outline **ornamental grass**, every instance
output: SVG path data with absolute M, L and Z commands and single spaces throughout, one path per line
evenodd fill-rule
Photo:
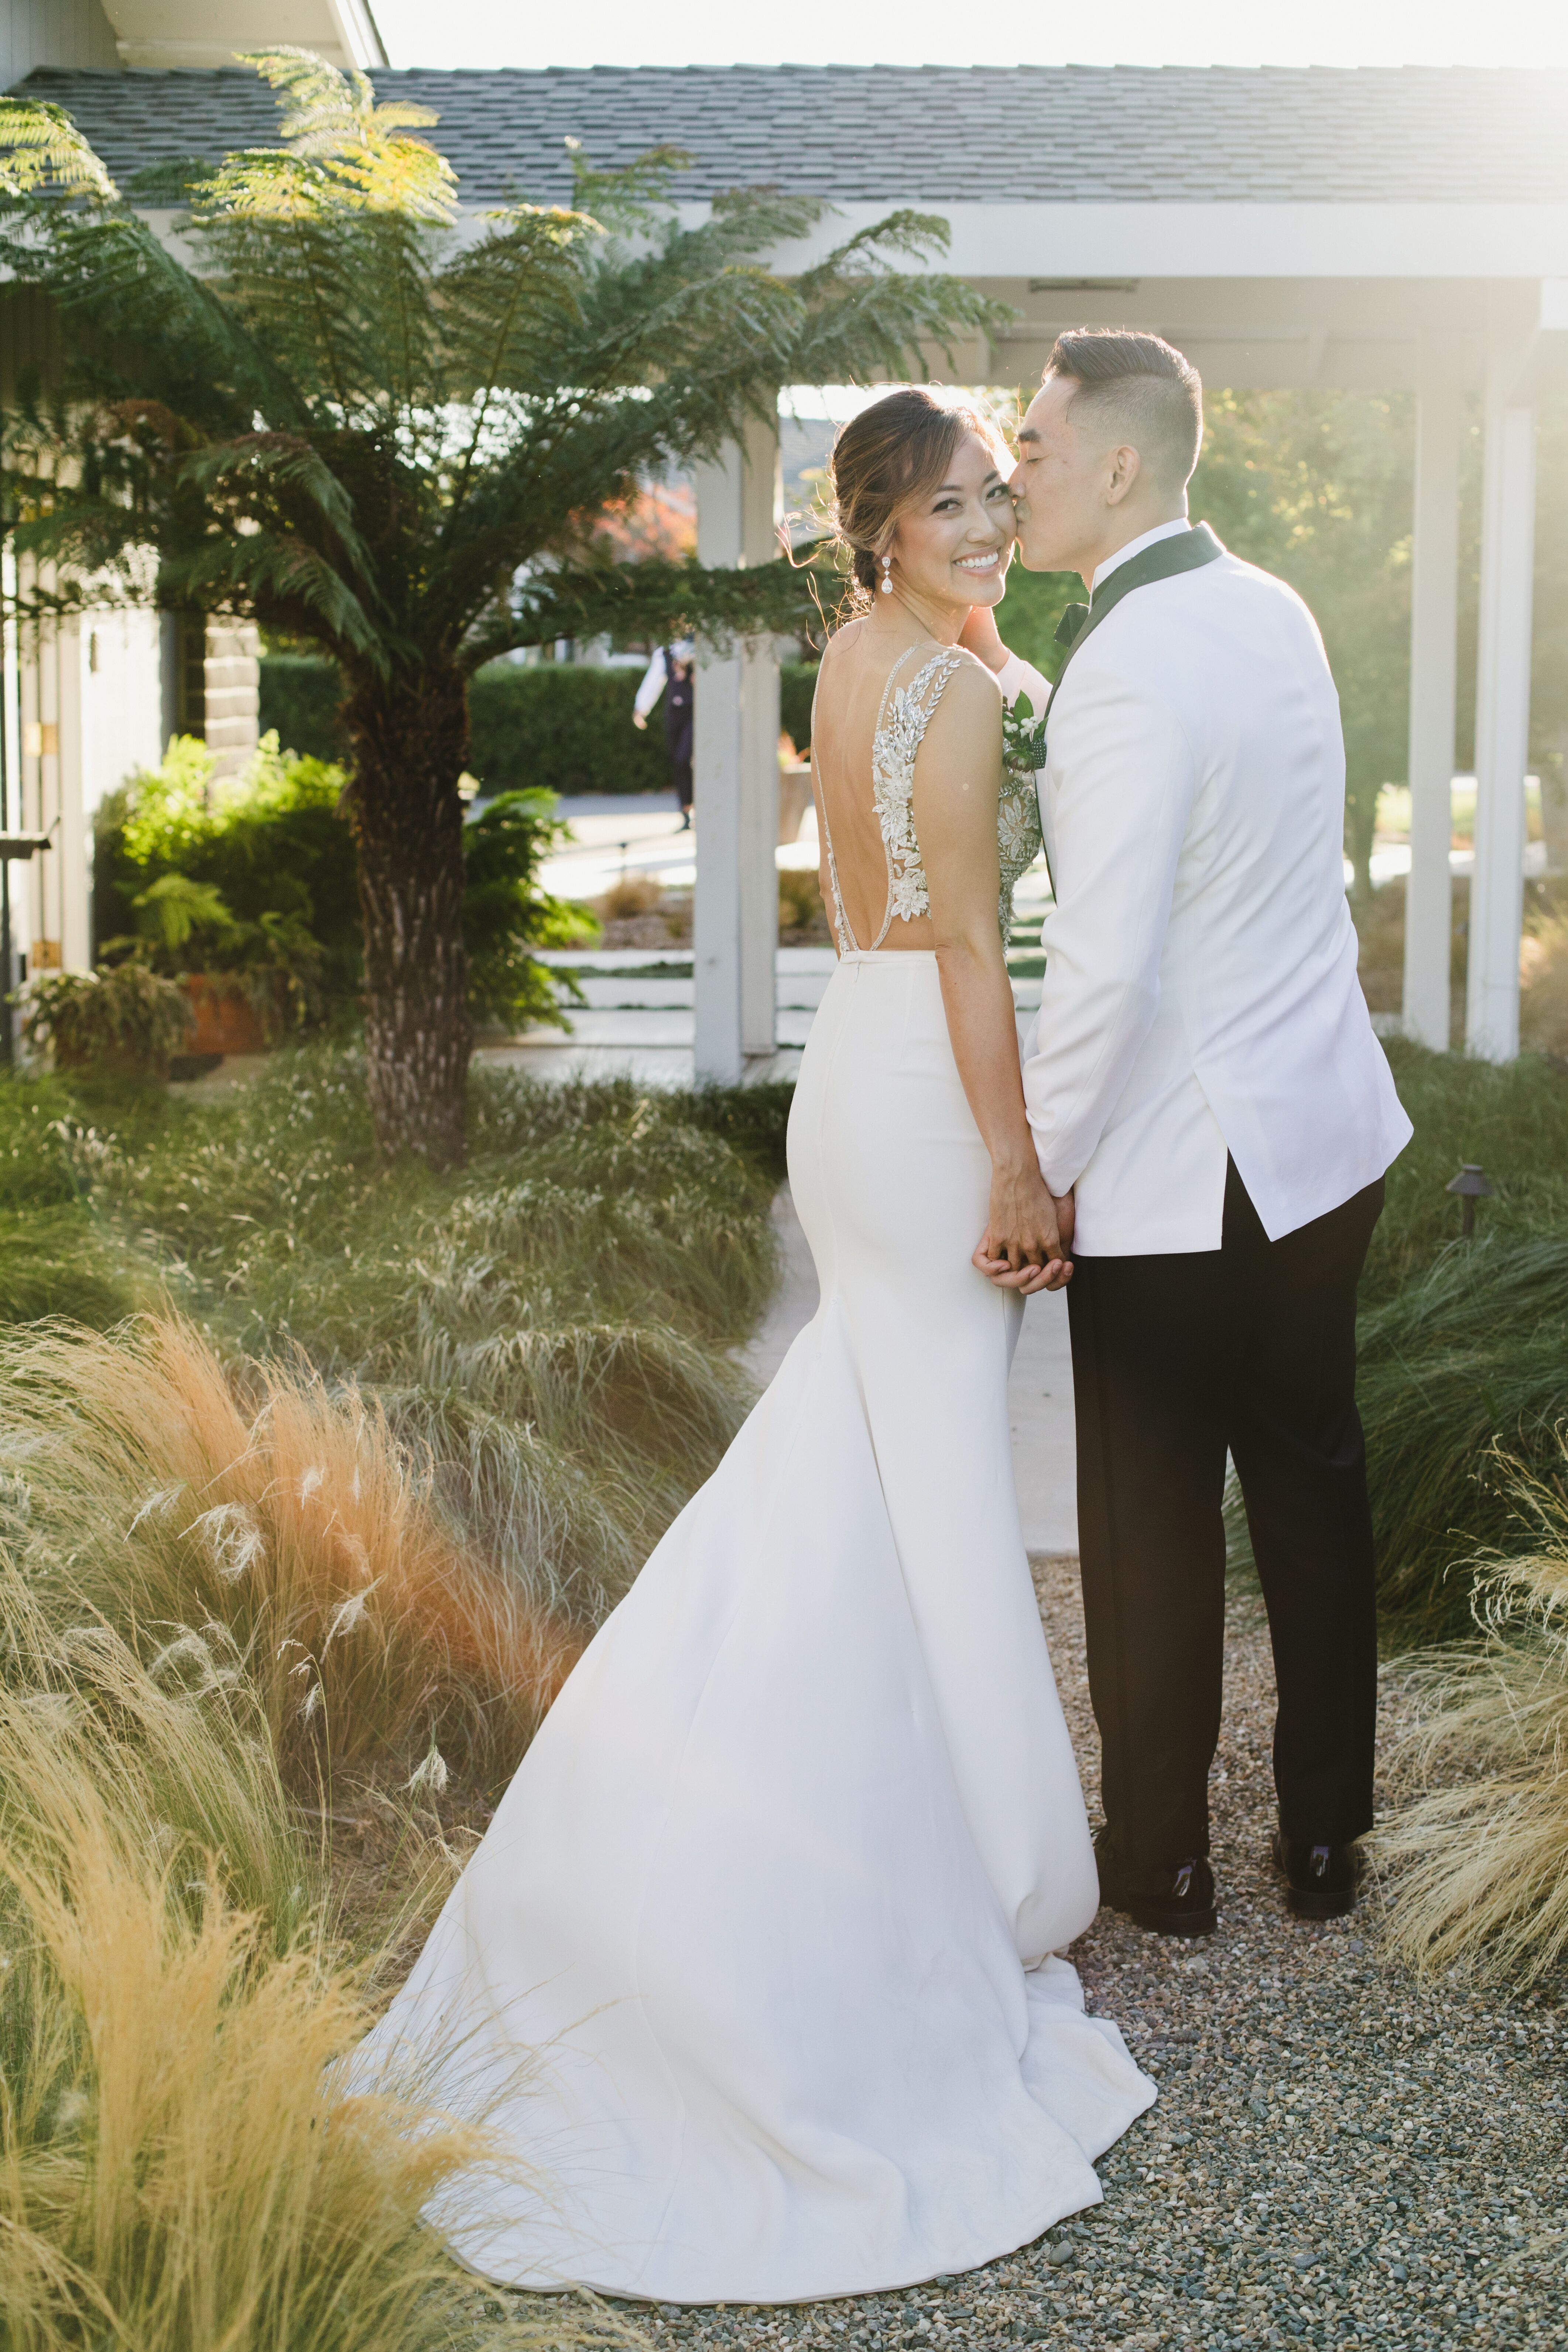
M 49 1625 L 10 1560 L 0 1560 L 0 2302 L 8 2352 L 80 2352 L 80 2347 L 133 2346 L 142 2352 L 418 2352 L 623 2342 L 628 2332 L 589 2308 L 495 2305 L 420 2221 L 421 2208 L 463 2168 L 495 2161 L 482 2131 L 458 2127 L 421 2104 L 416 2084 L 384 2084 L 353 2096 L 333 2068 L 369 2026 L 363 1968 L 333 1953 L 309 1904 L 310 1853 L 300 1853 L 243 1675 L 194 1672 L 191 1648 L 149 1672 L 110 1629 L 88 1620 L 62 1633 Z M 540 2183 L 518 2179 L 518 2195 L 542 2195 Z
M 56 1619 L 87 1605 L 154 1664 L 217 1639 L 265 1723 L 269 1750 L 287 1786 L 308 1799 L 344 1770 L 403 1773 L 433 1748 L 457 1762 L 468 1781 L 487 1785 L 510 1775 L 533 1727 L 581 1648 L 581 1637 L 534 1606 L 521 1584 L 500 1572 L 434 1508 L 431 1464 L 394 1439 L 384 1412 L 349 1385 L 334 1391 L 300 1360 L 226 1368 L 187 1320 L 147 1318 L 104 1337 L 54 1325 L 0 1333 L 0 1466 L 8 1471 L 15 1538 L 28 1580 Z
M 1420 1970 L 1436 1970 L 1462 1962 L 1490 1978 L 1522 1987 L 1548 1974 L 1568 1951 L 1568 1446 L 1559 1435 L 1555 1477 L 1545 1479 L 1504 1464 L 1518 1519 L 1534 1532 L 1532 1546 L 1479 1568 L 1474 1602 L 1479 1638 L 1436 1649 L 1407 1664 L 1403 1675 L 1417 1705 L 1416 1720 L 1388 1759 L 1394 1775 L 1417 1792 L 1382 1822 L 1369 1843 L 1389 1899 L 1387 1938 L 1395 1956 Z

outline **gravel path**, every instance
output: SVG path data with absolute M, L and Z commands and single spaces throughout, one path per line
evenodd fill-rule
M 1273 1694 L 1267 1640 L 1251 1603 L 1233 1608 L 1226 1721 L 1214 1789 L 1220 1932 L 1195 1948 L 1146 1934 L 1106 1912 L 1074 1949 L 1091 2008 L 1114 2016 L 1161 2090 L 1160 2102 L 1100 2163 L 1106 2201 L 1047 2240 L 981 2271 L 904 2294 L 779 2310 L 674 2310 L 637 2315 L 658 2345 L 864 2347 L 1121 2343 L 1131 2347 L 1519 2345 L 1568 2343 L 1568 2185 L 1563 2059 L 1568 2053 L 1568 1983 L 1518 2001 L 1452 1979 L 1424 1988 L 1378 1958 L 1373 1904 L 1344 1921 L 1310 1928 L 1290 1920 L 1264 1863 L 1273 1811 L 1268 1755 Z M 1058 1676 L 1092 1802 L 1099 1761 L 1084 1675 L 1075 1562 L 1046 1559 L 1036 1570 Z

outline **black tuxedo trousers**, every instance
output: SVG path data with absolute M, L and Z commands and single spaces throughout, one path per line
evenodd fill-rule
M 1080 1554 L 1091 1697 L 1102 1741 L 1102 1802 L 1112 1841 L 1126 1862 L 1152 1868 L 1208 1853 L 1207 1780 L 1220 1726 L 1225 1591 L 1222 1505 L 1227 1449 L 1237 1472 L 1268 1616 L 1279 1693 L 1274 1747 L 1275 1782 L 1286 1833 L 1314 1843 L 1351 1841 L 1371 1827 L 1376 1677 L 1373 1554 L 1363 1433 L 1354 1399 L 1356 1286 L 1384 1192 L 1382 1179 L 1331 1213 L 1271 1243 L 1233 1164 L 1229 1166 L 1218 1252 L 1078 1258 L 1068 1293 L 1075 1390 Z

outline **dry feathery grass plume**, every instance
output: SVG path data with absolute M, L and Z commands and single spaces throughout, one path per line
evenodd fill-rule
M 1407 1663 L 1404 1670 L 1420 1706 L 1419 1718 L 1389 1759 L 1396 1775 L 1409 1776 L 1422 1791 L 1381 1824 L 1368 1843 L 1389 1899 L 1388 1941 L 1395 1956 L 1424 1971 L 1466 1962 L 1486 1976 L 1519 1984 L 1541 1979 L 1568 1950 L 1568 1485 L 1528 1477 L 1513 1465 L 1512 1497 L 1539 1540 L 1524 1556 L 1478 1564 L 1475 1610 L 1481 1639 L 1447 1645 Z M 1558 1441 L 1568 1469 L 1568 1435 Z
M 510 1772 L 581 1643 L 459 1540 L 433 1506 L 431 1465 L 393 1438 L 381 1410 L 348 1384 L 331 1391 L 304 1362 L 241 1367 L 234 1379 L 189 1322 L 146 1318 L 106 1336 L 58 1326 L 0 1334 L 0 1457 L 21 1497 L 28 1572 L 56 1619 L 85 1601 L 125 1633 L 143 1658 L 170 1667 L 203 1627 L 222 1629 L 258 1697 L 281 1770 L 294 1792 L 310 1794 L 337 1769 L 405 1768 L 436 1746 L 483 1782 Z
M 99 1699 L 79 1708 L 89 1729 L 72 1738 L 69 1695 L 13 1654 L 0 1703 L 0 2304 L 7 2352 L 77 2352 L 87 2344 L 169 2352 L 452 2352 L 636 2341 L 627 2328 L 583 2304 L 485 2312 L 479 2283 L 419 2221 L 423 2208 L 472 2167 L 495 2179 L 497 2159 L 482 2131 L 455 2126 L 394 2085 L 354 2095 L 332 2068 L 369 2027 L 361 1977 L 341 1966 L 309 1927 L 281 1944 L 265 1921 L 231 1900 L 226 1859 L 201 1854 L 190 1835 L 151 1841 L 140 1796 L 123 1775 L 99 1776 L 121 1733 Z M 217 1767 L 195 1700 L 173 1698 L 169 1715 L 186 1714 L 189 1753 L 210 1785 Z M 248 1764 L 237 1756 L 226 1814 L 238 1821 L 254 1806 Z M 116 1669 L 122 1700 L 137 1685 L 135 1662 L 122 1655 Z M 511 2193 L 537 2199 L 548 2186 L 517 2179 Z

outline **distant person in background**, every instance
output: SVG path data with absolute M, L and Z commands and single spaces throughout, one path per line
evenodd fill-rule
M 689 637 L 656 649 L 635 697 L 633 723 L 640 731 L 647 729 L 648 715 L 663 695 L 666 743 L 682 815 L 681 830 L 690 829 L 693 792 L 694 641 Z

